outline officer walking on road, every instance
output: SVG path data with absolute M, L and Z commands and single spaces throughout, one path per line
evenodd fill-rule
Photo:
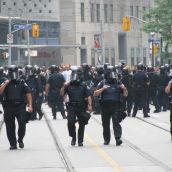
M 32 113 L 32 98 L 31 91 L 27 85 L 24 81 L 19 79 L 18 70 L 17 66 L 13 65 L 9 67 L 9 81 L 8 79 L 3 82 L 0 86 L 0 94 L 3 94 L 4 101 L 3 99 L 4 120 L 6 125 L 7 136 L 10 144 L 10 150 L 18 149 L 17 148 L 17 140 L 19 144 L 19 148 L 24 148 L 23 137 L 24 139 L 26 128 L 26 122 L 28 122 L 25 115 L 26 115 L 26 106 L 28 103 L 28 112 Z M 18 126 L 18 141 L 16 138 L 15 127 L 15 118 L 17 118 Z
M 110 65 L 106 71 L 105 78 L 105 82 L 104 80 L 99 83 L 98 86 L 97 90 L 94 92 L 94 96 L 98 96 L 101 95 L 101 107 L 102 111 L 101 115 L 102 117 L 103 133 L 104 141 L 104 145 L 108 145 L 110 142 L 111 137 L 110 134 L 110 122 L 111 118 L 112 118 L 114 133 L 116 141 L 116 145 L 118 146 L 122 144 L 121 135 L 122 137 L 122 128 L 120 124 L 120 123 L 122 119 L 122 110 L 121 112 L 122 105 L 120 100 L 121 94 L 126 97 L 128 93 L 126 88 L 123 84 L 119 84 L 116 79 L 115 73 L 112 67 Z
M 147 101 L 148 91 L 149 79 L 147 75 L 146 75 L 144 71 L 144 67 L 142 63 L 138 64 L 137 69 L 138 70 L 133 76 L 133 84 L 135 89 L 134 98 L 134 105 L 132 117 L 136 117 L 137 112 L 139 108 L 139 105 L 142 105 L 143 109 L 143 113 L 145 118 L 147 117 L 151 117 L 148 114 L 147 104 L 146 99 Z
M 50 68 L 51 74 L 46 84 L 45 88 L 46 96 L 48 96 L 48 104 L 52 109 L 52 110 L 53 119 L 56 119 L 56 113 L 58 109 L 60 111 L 63 118 L 64 119 L 66 119 L 66 117 L 63 102 L 63 98 L 60 94 L 60 90 L 63 85 L 65 82 L 64 76 L 57 70 L 59 70 L 57 66 L 56 65 L 52 65 Z
M 78 132 L 78 146 L 83 146 L 83 143 L 85 126 L 88 122 L 83 115 L 84 114 L 85 114 L 88 108 L 89 113 L 90 112 L 92 111 L 92 102 L 91 95 L 88 89 L 84 83 L 81 80 L 82 71 L 81 70 L 76 68 L 75 70 L 72 70 L 71 81 L 67 84 L 62 87 L 61 91 L 61 95 L 63 95 L 63 97 L 66 93 L 69 97 L 68 114 L 67 120 L 68 118 L 68 126 L 69 136 L 72 137 L 71 145 L 74 146 L 76 143 L 76 129 L 75 124 L 78 120 L 79 125 Z

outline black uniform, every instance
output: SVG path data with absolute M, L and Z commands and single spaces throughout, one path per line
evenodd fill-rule
M 26 113 L 26 103 L 27 105 L 26 98 L 26 94 L 32 93 L 31 92 L 31 91 L 27 84 L 23 81 L 25 80 L 18 80 L 11 77 L 13 76 L 10 76 L 11 81 L 8 84 L 5 88 L 3 93 L 3 103 L 4 115 L 4 119 L 6 126 L 7 135 L 9 142 L 11 146 L 10 149 L 16 149 L 17 147 L 17 142 L 15 130 L 16 127 L 15 122 L 15 118 L 17 118 L 18 124 L 18 137 L 19 147 L 22 148 L 24 147 L 23 141 L 24 135 L 25 137 L 26 123 L 27 121 L 25 117 Z M 16 77 L 17 73 L 15 73 L 14 77 Z
M 62 116 L 65 119 L 66 118 L 65 113 L 63 102 L 63 98 L 60 94 L 60 90 L 63 85 L 65 81 L 65 80 L 62 74 L 57 72 L 54 72 L 49 78 L 47 82 L 47 84 L 49 84 L 48 102 L 49 105 L 52 109 L 52 114 L 54 119 L 56 119 L 56 113 L 58 109 L 60 111 Z
M 83 113 L 85 113 L 87 109 L 87 105 L 86 98 L 89 98 L 87 97 L 91 96 L 90 92 L 87 88 L 86 85 L 79 81 L 80 82 L 70 82 L 70 84 L 66 87 L 65 88 L 65 93 L 67 93 L 69 97 L 68 114 L 68 126 L 69 136 L 72 137 L 72 141 L 71 144 L 74 145 L 75 145 L 76 139 L 76 129 L 75 124 L 78 120 L 79 123 L 78 136 L 78 145 L 81 146 L 83 145 L 84 132 L 85 126 L 87 123 L 85 120 L 84 116 L 83 118 Z
M 134 74 L 133 78 L 133 82 L 135 90 L 134 97 L 134 107 L 132 116 L 135 117 L 137 113 L 140 103 L 141 104 L 143 108 L 143 111 L 144 117 L 149 117 L 147 110 L 148 110 L 147 107 L 147 101 L 148 91 L 148 87 L 147 83 L 149 82 L 148 76 L 143 72 L 145 71 L 140 70 L 135 74 Z
M 108 85 L 108 87 L 101 95 L 101 107 L 102 113 L 101 111 L 103 130 L 104 143 L 105 145 L 109 144 L 111 138 L 110 133 L 110 122 L 111 118 L 112 118 L 114 133 L 116 141 L 116 145 L 119 145 L 123 142 L 120 140 L 122 133 L 122 128 L 120 124 L 121 120 L 120 118 L 121 112 L 121 108 L 122 106 L 120 100 L 120 96 L 123 91 L 117 83 L 111 83 L 107 81 L 107 82 L 102 81 L 98 86 L 98 89 L 102 88 L 104 85 Z

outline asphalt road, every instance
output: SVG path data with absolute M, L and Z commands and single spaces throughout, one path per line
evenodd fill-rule
M 113 134 L 113 129 L 112 129 L 110 145 L 107 146 L 103 145 L 103 139 L 101 121 L 101 115 L 92 115 L 88 125 L 86 126 L 84 143 L 84 147 L 78 147 L 77 145 L 73 147 L 70 145 L 71 139 L 68 135 L 67 124 L 67 120 L 63 120 L 59 112 L 57 116 L 57 120 L 53 120 L 51 113 L 51 111 L 48 106 L 44 104 L 43 107 L 45 113 L 45 117 L 40 121 L 32 121 L 27 124 L 27 129 L 26 136 L 24 140 L 25 146 L 23 150 L 19 149 L 14 151 L 9 151 L 9 144 L 6 136 L 5 125 L 2 126 L 0 137 L 0 172 L 60 172 L 67 171 L 66 166 L 69 166 L 68 171 L 72 170 L 78 172 L 147 172 L 172 172 L 172 146 L 171 137 L 169 131 L 170 126 L 169 121 L 169 111 L 156 114 L 150 113 L 151 117 L 149 118 L 143 118 L 142 110 L 138 112 L 138 118 L 127 117 L 122 123 L 123 133 L 123 144 L 117 147 L 115 144 L 115 140 Z M 155 109 L 151 107 L 151 112 Z

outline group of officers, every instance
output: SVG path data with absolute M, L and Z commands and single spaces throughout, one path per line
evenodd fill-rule
M 36 66 L 27 65 L 23 68 L 12 65 L 8 67 L 8 71 L 5 73 L 3 67 L 0 68 L 0 89 L 1 101 L 4 112 L 4 119 L 6 126 L 7 135 L 10 145 L 10 150 L 17 149 L 17 141 L 20 148 L 24 148 L 24 144 L 23 139 L 25 135 L 26 123 L 30 120 L 42 119 L 43 115 L 41 108 L 43 100 L 48 102 L 48 106 L 52 109 L 52 113 L 53 119 L 56 119 L 57 111 L 60 111 L 63 119 L 67 119 L 67 124 L 69 135 L 72 138 L 71 143 L 72 146 L 76 145 L 76 141 L 78 142 L 78 146 L 83 146 L 85 125 L 87 125 L 90 117 L 90 113 L 94 110 L 94 114 L 101 113 L 103 131 L 104 145 L 108 145 L 111 139 L 110 128 L 110 122 L 112 118 L 114 133 L 117 147 L 122 144 L 121 135 L 122 137 L 122 129 L 120 123 L 127 115 L 130 116 L 132 111 L 132 117 L 135 117 L 139 109 L 143 109 L 143 113 L 144 117 L 150 117 L 148 114 L 150 110 L 149 107 L 151 101 L 155 107 L 155 114 L 162 110 L 165 111 L 172 105 L 168 101 L 168 96 L 171 91 L 170 70 L 169 66 L 161 66 L 158 74 L 153 67 L 146 67 L 142 64 L 138 64 L 136 70 L 131 71 L 128 66 L 123 63 L 115 67 L 108 64 L 101 65 L 94 68 L 86 64 L 79 66 L 71 67 L 70 81 L 66 81 L 63 73 L 57 65 L 51 65 L 48 69 L 48 71 L 42 71 L 40 67 Z M 16 138 L 15 125 L 15 117 L 18 122 L 18 135 Z M 78 131 L 76 131 L 75 125 L 77 121 L 79 125 Z M 65 112 L 64 101 L 67 112 Z M 39 117 L 37 119 L 37 113 Z

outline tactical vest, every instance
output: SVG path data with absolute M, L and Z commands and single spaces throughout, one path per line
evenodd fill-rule
M 102 93 L 101 97 L 102 101 L 106 101 L 107 100 L 119 102 L 120 100 L 120 89 L 118 85 L 114 84 L 113 85 L 109 85 L 109 87 Z
M 69 101 L 72 102 L 78 102 L 83 103 L 85 99 L 86 95 L 86 87 L 84 85 L 80 84 L 81 85 L 76 86 L 78 85 L 70 85 L 68 88 L 67 93 L 69 97 Z

